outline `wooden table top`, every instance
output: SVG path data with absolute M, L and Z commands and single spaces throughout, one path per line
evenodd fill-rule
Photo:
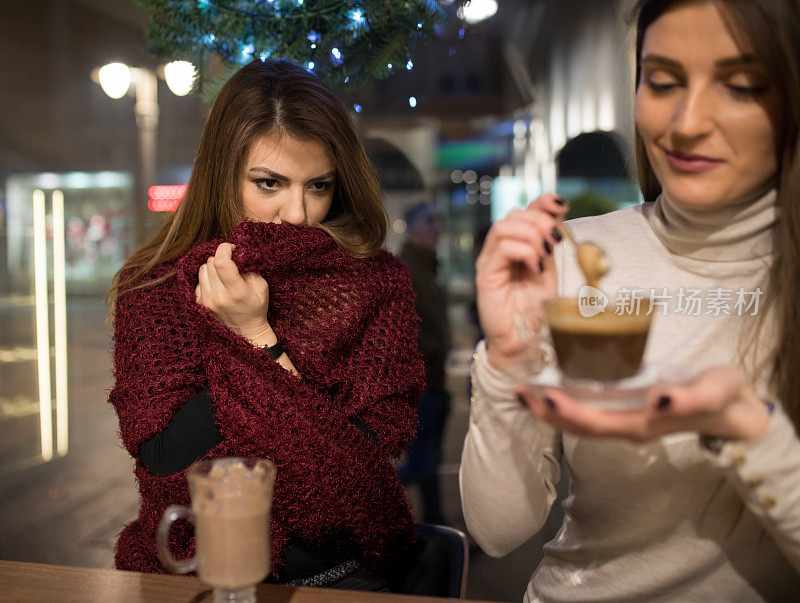
M 198 603 L 211 600 L 211 588 L 197 578 L 181 576 L 149 574 L 106 569 L 83 568 L 8 561 L 0 561 L 0 601 L 77 603 L 98 602 L 113 603 L 166 602 Z M 336 602 L 359 603 L 430 603 L 446 601 L 442 598 L 323 589 L 261 584 L 257 587 L 258 602 L 263 603 L 321 603 Z

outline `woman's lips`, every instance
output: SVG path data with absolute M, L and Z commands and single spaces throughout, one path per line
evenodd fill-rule
M 678 151 L 663 150 L 671 167 L 679 171 L 694 173 L 703 173 L 711 170 L 723 163 L 725 161 L 700 155 L 677 152 Z

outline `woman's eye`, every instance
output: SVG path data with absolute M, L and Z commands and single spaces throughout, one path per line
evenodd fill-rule
M 313 189 L 318 192 L 323 192 L 328 190 L 332 187 L 330 182 L 316 182 L 312 184 Z
M 677 79 L 672 75 L 663 71 L 660 70 L 645 74 L 645 83 L 653 92 L 662 92 L 670 90 L 676 87 L 679 83 Z
M 273 190 L 276 186 L 278 182 L 277 179 L 273 179 L 260 179 L 254 181 L 256 185 L 260 188 L 264 190 Z
M 757 83 L 753 81 L 749 81 L 745 78 L 739 78 L 731 79 L 725 84 L 728 89 L 734 96 L 746 98 L 751 98 L 760 95 L 767 91 L 768 87 L 766 84 Z
M 757 96 L 765 91 L 766 91 L 766 87 L 758 87 L 740 86 L 728 85 L 729 90 L 735 95 L 737 96 L 750 98 L 751 97 Z
M 649 79 L 645 81 L 647 85 L 653 92 L 662 92 L 670 90 L 676 87 L 677 85 L 674 81 L 664 80 L 659 80 Z

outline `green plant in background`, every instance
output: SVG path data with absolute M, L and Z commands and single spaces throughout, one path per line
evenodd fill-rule
M 569 197 L 570 209 L 566 215 L 566 220 L 577 218 L 600 215 L 619 209 L 619 205 L 613 200 L 605 196 L 590 191 L 586 191 L 575 196 Z
M 151 12 L 146 34 L 151 43 L 149 52 L 158 57 L 192 62 L 199 72 L 198 88 L 205 100 L 213 100 L 220 87 L 237 68 L 251 61 L 270 57 L 288 59 L 309 69 L 336 88 L 355 86 L 366 78 L 385 78 L 395 72 L 413 68 L 410 52 L 417 43 L 431 35 L 435 24 L 445 21 L 445 11 L 436 0 L 136 0 Z M 212 62 L 215 67 L 213 74 L 209 73 Z

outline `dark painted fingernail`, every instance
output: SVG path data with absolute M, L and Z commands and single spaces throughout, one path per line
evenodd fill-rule
M 562 240 L 562 236 L 557 227 L 553 227 L 551 234 L 552 236 L 557 242 Z
M 547 241 L 545 241 L 544 244 L 544 248 L 546 253 L 548 254 L 552 253 L 552 248 L 551 244 Z
M 556 203 L 561 206 L 566 206 L 567 204 L 567 202 L 563 199 L 560 197 L 556 197 L 555 200 Z
M 556 410 L 556 406 L 554 400 L 553 400 L 549 397 L 545 397 L 544 399 L 544 403 L 552 410 Z
M 543 260 L 539 260 L 539 262 L 538 264 L 540 272 L 544 272 L 545 268 Z
M 665 409 L 670 406 L 671 402 L 672 402 L 670 397 L 668 396 L 661 396 L 658 400 L 656 406 L 659 410 L 661 410 Z

